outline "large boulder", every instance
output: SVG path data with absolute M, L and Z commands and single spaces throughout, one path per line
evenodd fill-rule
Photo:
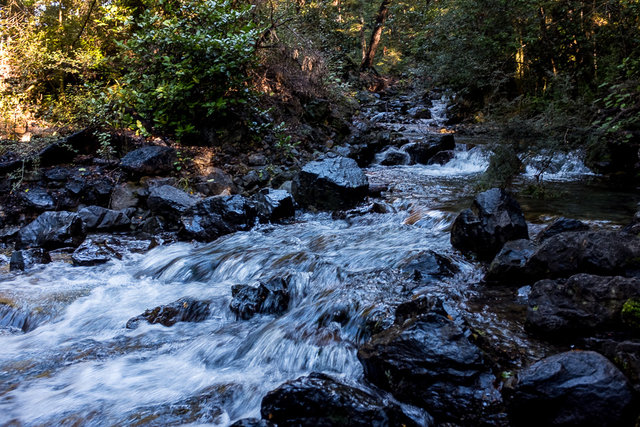
M 634 386 L 636 392 L 640 392 L 640 339 L 634 339 L 618 340 L 610 338 L 606 337 L 590 337 L 585 339 L 581 344 L 587 349 L 596 351 L 605 356 L 615 364 L 624 373 Z
M 353 159 L 342 157 L 336 157 L 308 163 L 303 167 L 293 183 L 293 189 L 295 200 L 304 207 L 313 206 L 319 209 L 330 210 L 335 210 L 352 208 L 366 198 L 368 191 L 368 178 Z
M 640 296 L 640 279 L 636 278 L 612 277 L 607 277 L 584 274 L 578 274 L 568 279 L 548 280 L 538 281 L 533 285 L 528 299 L 527 318 L 526 324 L 528 329 L 544 335 L 559 338 L 564 338 L 568 335 L 583 335 L 596 331 L 622 327 L 621 312 L 626 301 L 630 298 Z
M 409 164 L 411 159 L 408 153 L 397 148 L 393 147 L 389 147 L 384 151 L 376 155 L 376 159 L 377 163 L 384 166 L 405 165 Z
M 424 141 L 412 143 L 404 147 L 405 151 L 409 154 L 412 163 L 425 164 L 429 164 L 429 162 L 438 152 L 450 150 L 455 150 L 455 142 L 453 134 L 444 134 L 442 135 L 435 135 Z
M 377 386 L 390 392 L 397 398 L 425 409 L 435 417 L 437 422 L 452 422 L 464 425 L 474 425 L 489 416 L 495 411 L 495 404 L 500 403 L 500 395 L 493 385 L 495 378 L 484 362 L 481 350 L 469 341 L 464 331 L 444 315 L 433 312 L 420 317 L 414 321 L 409 320 L 400 325 L 398 324 L 372 337 L 371 341 L 361 347 L 358 352 L 358 357 L 363 365 L 365 378 Z
M 82 219 L 88 231 L 108 231 L 128 228 L 132 222 L 126 212 L 113 210 L 97 206 L 89 206 L 79 210 L 78 213 Z
M 136 176 L 149 175 L 161 175 L 170 172 L 173 168 L 176 155 L 174 148 L 159 146 L 147 146 L 135 150 L 128 153 L 121 159 L 120 166 L 129 173 Z
M 375 396 L 365 391 L 342 383 L 324 374 L 318 373 L 311 374 L 285 383 L 265 396 L 262 401 L 261 408 L 262 417 L 280 426 L 372 426 L 424 426 L 432 424 L 429 415 L 423 414 L 420 420 L 415 420 L 406 415 L 398 405 Z
M 165 215 L 169 218 L 178 218 L 192 206 L 198 202 L 198 199 L 181 190 L 169 185 L 160 185 L 151 189 L 147 201 L 147 205 L 150 210 L 157 214 Z
M 266 188 L 258 192 L 255 196 L 255 200 L 258 217 L 264 222 L 271 222 L 295 217 L 295 211 L 294 202 L 290 193 L 284 190 L 278 189 Z
M 558 218 L 551 224 L 542 231 L 538 236 L 538 241 L 543 241 L 553 236 L 564 232 L 568 232 L 587 231 L 590 229 L 589 225 L 581 221 L 573 219 L 563 218 Z
M 588 231 L 584 232 L 568 232 L 557 234 L 545 240 L 526 263 L 525 269 L 528 276 L 535 279 L 548 278 L 567 277 L 579 273 L 588 273 L 602 275 L 634 275 L 640 268 L 640 237 L 623 232 L 603 231 Z
M 134 329 L 138 327 L 141 322 L 145 321 L 151 324 L 159 324 L 169 327 L 178 322 L 200 322 L 204 320 L 209 316 L 210 310 L 208 301 L 201 301 L 191 298 L 182 298 L 167 305 L 163 305 L 147 310 L 142 314 L 130 319 L 126 324 L 126 329 Z
M 451 245 L 464 252 L 472 252 L 482 259 L 492 259 L 501 249 L 507 241 L 521 239 L 528 239 L 528 228 L 522 211 L 517 201 L 508 193 L 502 189 L 494 188 L 477 195 L 473 202 L 472 207 L 461 212 L 453 223 L 451 233 Z
M 10 259 L 10 271 L 23 271 L 34 265 L 41 264 L 46 264 L 51 262 L 51 258 L 48 252 L 41 248 L 33 248 L 31 249 L 26 249 L 14 251 Z
M 521 285 L 520 281 L 524 276 L 525 267 L 526 263 L 535 251 L 536 247 L 534 243 L 527 239 L 517 240 L 506 242 L 503 247 L 490 264 L 484 279 L 487 282 L 511 282 L 517 285 Z
M 187 238 L 202 241 L 211 241 L 216 239 L 221 236 L 240 230 L 244 230 L 249 228 L 253 225 L 256 218 L 255 208 L 248 199 L 240 195 L 235 195 L 231 196 L 213 196 L 202 200 L 192 206 L 185 212 L 181 219 L 181 223 L 183 228 L 182 235 Z
M 46 249 L 54 249 L 64 247 L 77 247 L 86 238 L 86 233 L 82 219 L 78 214 L 73 212 L 60 211 L 58 212 L 46 212 L 37 217 L 34 221 L 24 227 L 19 231 L 16 246 L 18 249 L 33 247 L 42 247 Z
M 230 309 L 241 319 L 248 319 L 259 313 L 268 314 L 282 314 L 288 309 L 290 297 L 287 282 L 281 278 L 276 278 L 266 282 L 259 282 L 257 286 L 243 285 L 234 285 L 232 288 L 232 300 L 230 304 Z
M 631 389 L 625 376 L 605 357 L 593 351 L 573 351 L 559 354 L 540 360 L 517 374 L 517 382 L 513 388 L 511 397 L 508 401 L 509 415 L 514 426 L 615 426 L 632 425 L 629 417 L 632 404 L 632 396 Z

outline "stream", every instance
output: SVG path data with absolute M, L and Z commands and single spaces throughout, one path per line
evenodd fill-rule
M 358 346 L 367 341 L 373 328 L 393 321 L 393 307 L 422 293 L 441 299 L 455 319 L 481 329 L 520 366 L 551 353 L 555 350 L 526 336 L 522 324 L 524 308 L 515 290 L 486 290 L 478 283 L 483 275 L 482 267 L 453 250 L 449 241 L 450 226 L 458 212 L 468 206 L 476 191 L 476 180 L 487 167 L 489 154 L 470 137 L 457 144 L 453 159 L 444 165 L 384 166 L 374 165 L 365 170 L 370 182 L 388 187 L 381 197 L 343 216 L 298 211 L 294 223 L 257 226 L 249 231 L 230 234 L 210 243 L 175 243 L 139 253 L 133 250 L 120 259 L 95 267 L 74 267 L 60 260 L 22 273 L 8 272 L 7 258 L 0 260 L 0 302 L 17 310 L 29 319 L 27 333 L 7 325 L 0 332 L 0 425 L 226 425 L 246 417 L 260 417 L 260 403 L 265 394 L 285 381 L 313 372 L 324 372 L 365 389 L 363 370 L 356 356 Z M 573 154 L 558 159 L 559 167 L 544 176 L 550 186 L 564 195 L 551 201 L 518 198 L 527 217 L 531 237 L 558 216 L 582 219 L 596 227 L 615 228 L 629 221 L 636 209 L 637 198 L 633 193 L 609 188 Z M 229 308 L 232 285 L 253 283 L 279 277 L 287 278 L 291 295 L 289 310 L 281 316 L 259 315 L 249 320 L 238 320 Z M 175 301 L 186 296 L 210 302 L 210 317 L 199 323 L 181 322 L 169 327 L 144 323 L 134 330 L 124 329 L 128 320 L 150 308 Z M 412 280 L 404 267 L 430 250 L 449 258 L 458 268 L 456 275 L 423 282 Z M 444 112 L 444 99 L 431 107 L 433 119 L 404 124 L 408 139 L 440 127 Z M 521 189 L 534 179 L 537 171 L 531 167 L 515 185 Z

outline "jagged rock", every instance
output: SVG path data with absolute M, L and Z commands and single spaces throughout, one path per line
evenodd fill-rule
M 432 425 L 432 421 L 428 415 L 422 413 L 422 419 L 418 421 L 411 418 L 405 414 L 399 405 L 386 401 L 367 392 L 344 384 L 324 374 L 318 373 L 311 374 L 285 383 L 265 396 L 262 401 L 261 414 L 263 418 L 273 422 L 280 426 L 375 426 L 425 426 Z
M 500 401 L 500 395 L 493 385 L 495 378 L 484 362 L 481 350 L 469 341 L 464 331 L 443 315 L 436 313 L 427 313 L 416 320 L 398 324 L 372 337 L 371 341 L 361 347 L 358 352 L 358 357 L 363 365 L 365 378 L 377 386 L 392 393 L 396 398 L 426 409 L 440 423 L 448 421 L 464 425 L 474 425 L 494 413 L 495 407 Z
M 88 206 L 78 211 L 78 213 L 84 222 L 86 229 L 90 231 L 96 230 L 101 231 L 115 230 L 128 228 L 131 223 L 130 219 L 125 212 L 112 210 L 97 206 Z
M 352 208 L 366 198 L 368 190 L 368 178 L 353 159 L 341 157 L 336 157 L 308 163 L 304 166 L 294 181 L 293 188 L 295 200 L 304 207 L 313 206 L 319 209 L 334 210 Z
M 586 224 L 581 221 L 573 219 L 562 218 L 558 218 L 541 232 L 538 237 L 538 241 L 542 242 L 543 241 L 553 236 L 564 232 L 568 232 L 587 231 L 591 228 Z
M 85 239 L 86 233 L 82 219 L 77 213 L 61 211 L 57 212 L 46 212 L 42 214 L 32 222 L 19 231 L 16 246 L 18 249 L 33 247 L 42 247 L 46 249 L 53 249 L 63 247 L 76 247 Z
M 122 158 L 120 163 L 121 167 L 131 174 L 139 176 L 144 175 L 161 175 L 169 172 L 173 169 L 173 165 L 176 155 L 174 148 L 159 146 L 147 146 L 135 150 L 128 153 Z
M 268 188 L 262 190 L 255 195 L 256 207 L 259 219 L 266 222 L 277 221 L 294 217 L 295 213 L 294 202 L 292 196 L 287 191 Z
M 405 151 L 409 154 L 412 163 L 424 164 L 428 164 L 429 160 L 439 152 L 455 149 L 455 142 L 453 134 L 444 134 L 442 135 L 437 135 L 431 136 L 428 140 L 409 144 L 404 147 Z
M 527 261 L 533 254 L 536 248 L 535 244 L 529 240 L 524 239 L 517 240 L 506 242 L 503 247 L 490 264 L 484 279 L 487 282 L 505 282 L 510 281 L 517 285 L 521 284 L 519 280 L 525 277 L 524 269 Z
M 494 188 L 477 195 L 474 200 L 471 209 L 463 210 L 454 221 L 451 232 L 451 244 L 457 249 L 476 253 L 480 259 L 491 259 L 496 255 L 507 241 L 521 239 L 528 239 L 528 228 L 519 204 L 510 194 L 501 189 Z
M 513 426 L 613 426 L 631 425 L 630 414 L 632 403 L 631 389 L 626 378 L 610 361 L 600 354 L 590 351 L 573 351 L 559 354 L 540 360 L 519 373 L 511 397 L 508 401 L 508 410 Z
M 245 320 L 250 318 L 259 313 L 268 314 L 282 314 L 288 309 L 290 297 L 285 279 L 277 278 L 264 283 L 260 281 L 257 286 L 243 285 L 234 285 L 232 288 L 232 300 L 230 304 L 230 309 L 240 318 Z
M 636 278 L 612 277 L 607 277 L 584 274 L 578 274 L 568 279 L 548 280 L 538 281 L 533 285 L 528 299 L 527 320 L 526 325 L 528 329 L 547 336 L 564 339 L 568 336 L 584 335 L 595 331 L 622 327 L 621 312 L 624 304 L 630 298 L 640 296 L 640 279 Z
M 606 338 L 592 337 L 584 339 L 583 344 L 585 348 L 596 351 L 604 355 L 616 365 L 628 378 L 635 386 L 636 392 L 640 391 L 640 339 L 626 339 L 622 341 L 618 341 L 614 339 Z
M 39 188 L 34 188 L 26 190 L 21 193 L 22 198 L 26 203 L 30 207 L 39 211 L 43 211 L 53 209 L 55 205 L 54 199 L 52 197 L 45 189 Z
M 248 228 L 254 223 L 256 216 L 255 208 L 249 202 L 246 198 L 240 195 L 235 195 L 231 196 L 213 196 L 202 200 L 191 207 L 186 211 L 182 217 L 181 221 L 183 228 L 182 234 L 186 237 L 200 241 L 212 241 L 223 235 Z
M 410 158 L 409 154 L 394 147 L 390 147 L 376 156 L 377 162 L 381 165 L 385 166 L 406 165 L 410 163 Z
M 201 178 L 195 185 L 196 190 L 206 196 L 214 196 L 223 194 L 228 195 L 237 193 L 237 189 L 231 177 L 222 170 L 215 167 L 211 173 Z
M 122 248 L 118 241 L 112 238 L 101 239 L 99 238 L 88 238 L 75 250 L 71 257 L 74 266 L 92 266 L 105 263 L 115 258 L 120 259 L 122 258 Z
M 165 215 L 169 218 L 177 218 L 186 212 L 189 208 L 197 203 L 198 199 L 179 189 L 168 185 L 163 185 L 151 188 L 147 202 L 147 207 L 153 212 L 157 214 Z
M 585 232 L 567 232 L 558 234 L 547 239 L 541 244 L 525 265 L 525 272 L 531 279 L 566 277 L 579 273 L 586 273 L 604 275 L 634 275 L 640 268 L 640 238 L 629 233 L 606 231 L 587 231 Z
M 14 251 L 10 259 L 10 271 L 23 271 L 36 264 L 46 264 L 52 262 L 49 254 L 45 249 L 39 248 L 33 248 L 31 249 L 26 249 Z
M 114 187 L 111 196 L 110 204 L 109 205 L 111 209 L 118 211 L 131 208 L 134 208 L 138 206 L 138 195 L 133 185 L 127 183 L 123 183 Z
M 201 301 L 191 298 L 183 298 L 166 305 L 162 305 L 145 311 L 144 313 L 129 320 L 126 325 L 127 329 L 136 329 L 142 321 L 146 321 L 151 324 L 159 324 L 169 327 L 178 322 L 200 322 L 206 319 L 210 312 L 209 301 Z
M 431 250 L 428 250 L 411 260 L 402 267 L 403 270 L 410 273 L 414 280 L 427 280 L 431 278 L 435 278 L 448 277 L 452 276 L 459 271 L 458 267 L 454 264 L 452 260 Z

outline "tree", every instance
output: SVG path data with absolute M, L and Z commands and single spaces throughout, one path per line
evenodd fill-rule
M 361 70 L 363 71 L 368 70 L 373 68 L 373 63 L 381 38 L 383 29 L 386 21 L 389 15 L 389 8 L 391 4 L 391 0 L 383 0 L 376 16 L 375 22 L 371 36 L 370 42 L 361 63 Z

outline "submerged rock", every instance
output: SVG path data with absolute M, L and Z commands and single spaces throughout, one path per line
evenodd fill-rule
M 477 195 L 474 200 L 471 208 L 461 212 L 453 223 L 451 233 L 451 245 L 462 251 L 476 253 L 480 259 L 491 259 L 496 255 L 507 241 L 521 239 L 528 239 L 528 228 L 522 211 L 517 201 L 508 193 L 502 189 L 494 188 Z
M 435 313 L 429 313 L 412 322 L 407 322 L 403 325 L 397 325 L 375 336 L 358 350 L 358 357 L 363 365 L 365 377 L 368 381 L 385 390 L 389 391 L 397 398 L 424 408 L 435 417 L 437 422 L 451 422 L 469 425 L 476 424 L 494 413 L 496 404 L 500 402 L 500 395 L 493 385 L 495 378 L 484 362 L 481 350 L 469 341 L 464 332 L 445 316 Z
M 506 242 L 503 247 L 490 264 L 484 279 L 487 282 L 504 282 L 509 281 L 516 285 L 521 285 L 520 281 L 524 279 L 525 269 L 526 263 L 535 251 L 536 247 L 534 243 L 527 239 L 517 240 Z
M 538 237 L 538 241 L 542 242 L 543 241 L 553 236 L 565 232 L 589 231 L 590 226 L 581 221 L 573 219 L 562 218 L 558 218 L 541 232 Z
M 561 338 L 571 335 L 584 335 L 595 331 L 622 327 L 621 312 L 626 301 L 633 297 L 640 297 L 640 278 L 606 277 L 583 274 L 579 274 L 565 280 L 544 280 L 537 282 L 533 285 L 528 299 L 527 318 L 527 328 L 540 334 Z
M 136 329 L 142 321 L 146 321 L 151 324 L 159 324 L 169 327 L 178 322 L 200 322 L 204 320 L 209 316 L 210 310 L 208 301 L 201 301 L 191 298 L 183 298 L 166 305 L 162 305 L 145 311 L 144 313 L 129 320 L 126 325 L 127 329 Z
M 139 176 L 146 175 L 161 175 L 169 172 L 173 169 L 173 165 L 175 158 L 175 151 L 173 148 L 160 146 L 147 146 L 135 150 L 128 153 L 121 159 L 120 166 L 130 174 Z
M 42 214 L 32 222 L 19 231 L 16 246 L 17 248 L 40 247 L 47 249 L 52 249 L 64 247 L 77 247 L 86 238 L 86 233 L 82 219 L 77 213 L 61 211 L 57 212 L 46 212 Z
M 368 178 L 353 159 L 341 157 L 336 157 L 308 163 L 303 167 L 293 183 L 294 198 L 299 204 L 306 207 L 313 206 L 319 209 L 330 210 L 347 209 L 355 206 L 366 198 L 368 191 Z
M 423 426 L 432 425 L 432 421 L 428 415 L 423 414 L 422 419 L 417 421 L 406 415 L 398 405 L 375 396 L 365 391 L 344 384 L 324 374 L 318 373 L 311 374 L 285 383 L 265 396 L 262 401 L 261 410 L 262 417 L 281 426 L 396 426 Z
M 519 373 L 511 397 L 508 401 L 509 415 L 514 426 L 619 426 L 631 424 L 630 415 L 632 400 L 631 389 L 625 376 L 605 357 L 592 351 L 571 351 L 551 356 L 533 364 Z
M 259 313 L 268 314 L 282 314 L 288 309 L 290 296 L 287 288 L 287 284 L 285 280 L 281 278 L 276 278 L 265 283 L 259 282 L 258 286 L 242 285 L 236 285 L 232 287 L 232 300 L 230 304 L 230 309 L 241 319 L 248 319 Z
M 216 239 L 221 236 L 240 230 L 244 230 L 250 228 L 254 223 L 256 216 L 255 207 L 244 197 L 240 195 L 235 195 L 231 196 L 215 196 L 204 199 L 192 206 L 185 212 L 181 219 L 181 223 L 183 227 L 182 233 L 184 237 L 201 241 L 211 241 Z
M 46 264 L 51 262 L 51 258 L 49 254 L 45 249 L 39 248 L 33 248 L 31 249 L 18 250 L 12 253 L 10 260 L 10 271 L 23 271 L 36 264 Z
M 147 201 L 148 208 L 155 213 L 159 214 L 166 215 L 170 218 L 176 218 L 187 211 L 192 206 L 198 202 L 198 199 L 181 190 L 169 185 L 160 185 L 151 189 Z

